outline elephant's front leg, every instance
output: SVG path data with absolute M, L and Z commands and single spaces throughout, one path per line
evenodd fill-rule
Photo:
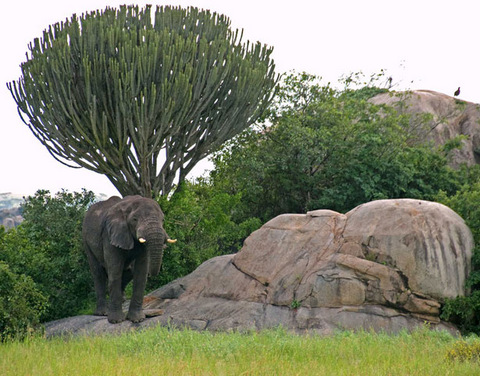
M 133 322 L 139 322 L 145 320 L 145 315 L 142 310 L 144 293 L 146 285 L 148 269 L 148 255 L 146 251 L 143 251 L 136 257 L 133 272 L 133 290 L 128 313 L 127 315 L 127 319 Z
M 105 270 L 92 253 L 89 248 L 86 248 L 86 252 L 91 272 L 93 277 L 96 297 L 96 309 L 94 315 L 104 316 L 107 315 L 107 302 L 106 297 L 107 279 L 107 275 Z
M 109 323 L 117 323 L 121 322 L 125 320 L 124 314 L 122 310 L 123 296 L 122 287 L 122 278 L 124 261 L 120 255 L 116 254 L 109 255 L 108 274 L 109 302 L 108 317 Z

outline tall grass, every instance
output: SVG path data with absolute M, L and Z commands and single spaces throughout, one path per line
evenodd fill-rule
M 0 375 L 9 375 L 150 375 L 452 375 L 480 375 L 480 364 L 473 362 L 453 362 L 447 360 L 446 354 L 457 339 L 446 333 L 435 332 L 424 329 L 408 334 L 404 332 L 394 336 L 364 332 L 341 332 L 329 337 L 290 334 L 280 329 L 248 334 L 199 332 L 158 327 L 147 331 L 130 333 L 119 336 L 75 337 L 69 340 L 33 338 L 23 342 L 13 342 L 0 344 Z

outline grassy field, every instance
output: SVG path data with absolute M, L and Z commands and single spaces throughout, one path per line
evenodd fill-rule
M 460 344 L 479 344 L 480 340 L 472 337 L 460 340 L 446 333 L 431 332 L 425 328 L 411 334 L 403 333 L 393 336 L 383 334 L 342 332 L 326 337 L 289 334 L 281 329 L 249 334 L 197 332 L 189 330 L 173 330 L 159 327 L 148 331 L 131 333 L 119 336 L 82 337 L 68 340 L 35 338 L 22 342 L 12 342 L 0 344 L 0 375 L 76 375 L 294 375 L 480 375 L 480 363 L 471 360 L 461 361 L 448 359 L 448 355 Z

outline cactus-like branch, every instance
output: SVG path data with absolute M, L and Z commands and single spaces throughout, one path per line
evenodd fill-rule
M 22 75 L 19 80 L 6 84 L 18 106 L 20 116 L 39 140 L 57 160 L 72 167 L 83 167 L 106 175 L 121 194 L 164 195 L 170 193 L 176 178 L 184 179 L 198 161 L 208 155 L 226 141 L 256 121 L 271 101 L 277 80 L 271 55 L 272 49 L 258 44 L 242 43 L 242 33 L 231 31 L 228 17 L 195 8 L 157 7 L 152 17 L 151 7 L 123 6 L 118 9 L 109 8 L 76 16 L 51 26 L 29 45 L 30 54 L 22 65 Z M 166 158 L 161 162 L 162 149 Z

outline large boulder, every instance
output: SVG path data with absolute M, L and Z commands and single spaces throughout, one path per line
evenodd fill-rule
M 17 226 L 23 221 L 22 212 L 21 208 L 17 207 L 13 208 L 5 209 L 0 209 L 0 226 L 3 226 L 7 230 L 11 229 Z
M 69 319 L 51 323 L 47 327 L 47 336 L 76 331 L 98 332 L 115 331 L 158 324 L 186 326 L 198 329 L 225 330 L 242 330 L 272 328 L 280 325 L 296 332 L 312 331 L 325 335 L 339 329 L 370 329 L 389 332 L 415 328 L 427 321 L 434 327 L 453 330 L 453 326 L 439 320 L 440 306 L 445 299 L 465 294 L 464 284 L 470 270 L 473 239 L 469 229 L 458 215 L 447 207 L 437 203 L 407 199 L 374 201 L 360 206 L 344 215 L 328 210 L 319 210 L 303 214 L 287 214 L 278 216 L 250 235 L 239 253 L 214 258 L 204 263 L 194 272 L 155 291 L 144 298 L 144 309 L 154 310 L 158 315 L 139 324 L 124 323 L 117 325 L 108 324 L 105 318 L 86 316 L 76 320 L 77 326 L 69 329 Z
M 412 126 L 417 130 L 419 138 L 428 141 L 433 141 L 435 145 L 442 146 L 458 136 L 462 136 L 462 147 L 452 151 L 450 163 L 454 168 L 464 163 L 470 166 L 480 163 L 480 105 L 462 100 L 437 92 L 428 90 L 416 90 L 405 92 L 389 92 L 380 94 L 369 100 L 374 104 L 391 106 L 395 108 L 401 113 L 406 113 L 412 115 Z M 430 118 L 424 127 L 420 126 L 424 114 L 429 114 Z

